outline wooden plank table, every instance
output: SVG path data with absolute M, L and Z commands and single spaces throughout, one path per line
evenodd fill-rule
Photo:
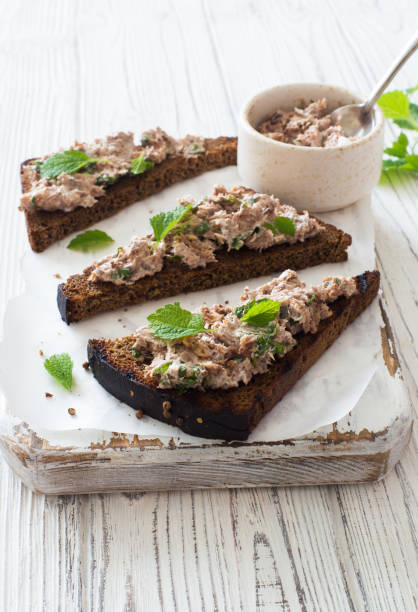
M 417 610 L 416 533 L 417 507 L 416 434 L 402 459 L 382 483 L 366 485 L 48 497 L 30 492 L 0 460 L 0 610 L 257 610 Z M 236 111 L 253 92 L 278 82 L 325 81 L 365 92 L 416 27 L 416 1 L 383 2 L 327 2 L 247 1 L 107 2 L 92 0 L 88 3 L 47 0 L 43 2 L 1 2 L 0 38 L 1 98 L 1 235 L 0 316 L 8 298 L 22 291 L 18 262 L 26 241 L 22 216 L 15 210 L 19 190 L 17 168 L 21 159 L 54 149 L 76 136 L 85 139 L 116 129 L 140 130 L 157 123 L 172 133 L 199 132 L 209 135 L 236 134 Z M 417 328 L 418 230 L 416 203 L 418 183 L 412 178 L 399 178 L 379 187 L 374 194 L 377 259 L 406 383 L 416 409 L 417 403 Z M 400 88 L 416 84 L 418 58 L 413 58 L 395 82 Z

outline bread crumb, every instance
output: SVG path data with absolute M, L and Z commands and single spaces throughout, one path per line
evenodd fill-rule
M 87 361 L 83 363 L 82 366 L 85 370 L 89 370 L 90 366 L 89 367 L 89 362 Z
M 54 275 L 57 279 L 61 279 L 62 278 L 60 274 L 58 273 L 54 274 Z
M 201 424 L 202 422 L 203 424 L 203 418 L 201 417 L 197 417 L 196 420 L 196 422 Z
M 49 393 L 50 392 L 45 392 L 45 396 L 46 398 L 50 398 L 53 397 L 53 394 Z
M 225 300 L 225 304 L 229 304 L 229 300 Z
M 163 417 L 167 419 L 171 417 L 172 415 L 170 408 L 171 410 L 171 402 L 167 401 L 164 401 L 162 405 L 163 411 Z
M 118 318 L 118 320 L 117 318 L 118 322 L 122 322 L 122 318 Z
M 127 312 L 128 310 L 128 308 L 124 308 L 124 312 Z
M 132 390 L 130 390 L 130 396 L 133 397 L 134 397 L 134 391 Z
M 179 425 L 183 424 L 184 420 L 182 417 L 177 417 L 176 420 L 176 424 Z
M 173 438 L 172 437 L 169 441 L 168 446 L 171 450 L 174 450 L 176 447 L 175 443 Z
M 143 416 L 143 411 L 142 409 L 138 409 L 135 414 L 136 414 L 136 418 L 141 419 Z
M 42 349 L 40 349 L 39 352 L 40 356 L 44 356 L 44 353 Z
M 68 408 L 68 413 L 72 416 L 76 415 L 76 411 L 75 408 Z

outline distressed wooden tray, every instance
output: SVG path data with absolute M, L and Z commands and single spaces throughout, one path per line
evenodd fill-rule
M 193 444 L 176 443 L 174 437 L 169 440 L 140 438 L 136 435 L 93 430 L 54 433 L 48 435 L 33 431 L 29 425 L 6 416 L 6 431 L 0 435 L 0 445 L 6 461 L 27 486 L 36 491 L 48 494 L 69 494 L 80 493 L 240 487 L 328 484 L 361 482 L 379 480 L 385 476 L 399 459 L 410 438 L 412 427 L 412 411 L 406 387 L 402 378 L 393 336 L 386 312 L 381 301 L 382 323 L 382 351 L 377 371 L 355 408 L 342 419 L 300 438 L 270 442 L 221 442 L 202 439 Z

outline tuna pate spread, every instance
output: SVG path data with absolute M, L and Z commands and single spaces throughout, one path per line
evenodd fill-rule
M 345 137 L 341 126 L 337 124 L 332 124 L 331 116 L 328 112 L 328 101 L 324 98 L 313 102 L 304 108 L 295 108 L 290 111 L 279 109 L 258 125 L 257 130 L 266 136 L 278 141 L 290 144 L 313 147 L 336 147 L 348 144 L 356 139 Z
M 20 208 L 33 207 L 48 211 L 60 210 L 68 213 L 78 207 L 92 207 L 100 196 L 104 195 L 106 186 L 113 183 L 122 176 L 129 174 L 141 174 L 164 161 L 167 157 L 178 154 L 188 157 L 205 152 L 205 143 L 203 138 L 188 135 L 184 138 L 176 140 L 158 127 L 142 134 L 140 144 L 135 144 L 133 132 L 121 132 L 90 143 L 75 142 L 70 149 L 61 151 L 51 156 L 44 156 L 22 166 L 22 183 L 29 186 L 21 198 Z
M 84 271 L 90 273 L 89 280 L 112 282 L 116 284 L 133 283 L 142 277 L 155 274 L 163 268 L 165 258 L 176 258 L 191 268 L 205 267 L 208 263 L 216 261 L 216 251 L 222 248 L 238 250 L 244 247 L 260 251 L 279 244 L 302 242 L 323 230 L 321 224 L 306 211 L 300 212 L 271 195 L 257 193 L 253 190 L 240 186 L 236 186 L 228 190 L 222 185 L 215 185 L 213 194 L 201 200 L 197 201 L 190 197 L 184 197 L 179 200 L 179 207 L 168 213 L 161 213 L 150 220 L 154 230 L 154 236 L 134 237 L 126 248 L 119 248 L 116 253 L 98 261 Z M 156 233 L 156 228 L 164 227 L 165 223 L 168 231 L 162 239 Z
M 332 312 L 327 304 L 342 296 L 351 296 L 357 292 L 355 279 L 327 277 L 319 285 L 308 288 L 293 270 L 286 270 L 277 278 L 254 290 L 245 289 L 239 306 L 235 308 L 225 305 L 203 306 L 193 316 L 200 316 L 202 325 L 200 333 L 168 340 L 159 338 L 151 325 L 140 327 L 135 333 L 135 340 L 131 353 L 143 364 L 146 380 L 158 383 L 158 388 L 173 388 L 181 392 L 190 389 L 225 389 L 248 383 L 254 375 L 265 372 L 274 360 L 283 356 L 295 347 L 298 333 L 315 333 L 321 320 L 331 316 Z

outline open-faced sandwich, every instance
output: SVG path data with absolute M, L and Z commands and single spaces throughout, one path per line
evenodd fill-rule
M 122 402 L 155 418 L 177 426 L 187 433 L 203 437 L 230 440 L 245 440 L 261 419 L 317 360 L 342 332 L 373 300 L 379 289 L 379 272 L 367 272 L 355 277 L 327 277 L 319 285 L 308 288 L 293 270 L 286 270 L 277 278 L 254 290 L 245 289 L 240 304 L 233 306 L 223 304 L 202 307 L 194 313 L 182 309 L 178 302 L 167 305 L 148 316 L 149 324 L 140 328 L 130 336 L 119 339 L 91 339 L 88 345 L 88 356 L 91 369 L 99 383 Z
M 191 136 L 175 140 L 159 128 L 142 133 L 140 144 L 135 144 L 133 133 L 121 132 L 90 143 L 75 142 L 71 148 L 51 155 L 25 161 L 21 166 L 22 195 L 20 207 L 25 213 L 28 236 L 32 250 L 40 252 L 58 240 L 114 214 L 125 207 L 160 191 L 170 185 L 213 169 L 236 164 L 237 139 L 228 137 L 210 138 Z
M 171 211 L 157 214 L 150 219 L 154 234 L 143 237 L 133 237 L 129 245 L 89 266 L 83 273 L 74 275 L 58 287 L 58 304 L 62 319 L 68 323 L 86 318 L 97 313 L 145 301 L 223 285 L 263 275 L 280 272 L 288 268 L 299 269 L 327 262 L 339 262 L 347 259 L 347 249 L 351 242 L 351 237 L 334 226 L 321 221 L 305 211 L 301 212 L 270 195 L 257 193 L 245 187 L 237 186 L 229 190 L 218 184 L 211 195 L 199 201 L 189 198 L 180 199 L 178 207 Z

